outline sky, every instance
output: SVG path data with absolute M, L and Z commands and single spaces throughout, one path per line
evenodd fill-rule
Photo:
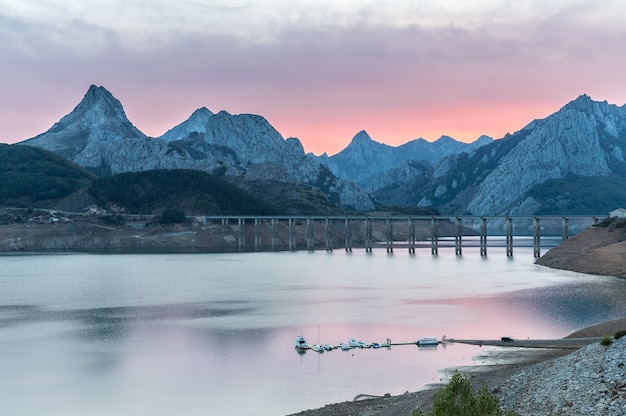
M 358 131 L 365 130 L 376 141 L 395 146 L 420 137 L 432 142 L 444 134 L 468 143 L 485 134 L 497 139 L 518 130 L 534 119 L 548 116 L 581 94 L 622 106 L 626 101 L 626 4 L 621 0 L 471 0 L 177 0 L 0 0 L 0 142 L 14 143 L 44 132 L 79 103 L 91 84 L 105 87 L 122 103 L 130 121 L 145 134 L 156 137 L 188 118 L 194 110 L 204 106 L 215 112 L 225 110 L 232 114 L 252 113 L 264 116 L 285 138 L 298 137 L 307 152 L 335 154 L 347 146 Z

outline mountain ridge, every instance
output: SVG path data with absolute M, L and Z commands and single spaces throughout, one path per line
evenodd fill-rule
M 562 188 L 574 189 L 569 182 L 583 179 L 587 188 L 594 183 L 602 193 L 611 191 L 603 188 L 626 177 L 626 107 L 595 101 L 584 93 L 544 119 L 534 119 L 517 132 L 495 140 L 484 135 L 471 143 L 461 143 L 445 135 L 433 142 L 418 138 L 396 147 L 375 141 L 363 130 L 359 131 L 345 149 L 333 156 L 306 154 L 298 138 L 285 138 L 262 116 L 251 114 L 233 115 L 225 111 L 214 113 L 204 107 L 194 111 L 190 117 L 157 138 L 147 137 L 128 120 L 120 102 L 103 87 L 91 86 L 81 102 L 49 130 L 21 143 L 50 150 L 96 173 L 107 174 L 158 169 L 193 169 L 220 174 L 238 181 L 261 184 L 282 183 L 314 187 L 323 193 L 330 203 L 348 210 L 371 211 L 378 205 L 435 208 L 451 214 L 492 215 L 520 215 L 558 209 L 565 211 L 575 203 L 581 210 L 590 205 L 593 194 L 586 198 L 587 202 L 574 201 L 552 184 L 553 195 L 544 195 L 548 188 L 541 185 L 549 181 L 564 181 Z M 626 204 L 626 199 L 618 191 L 611 203 Z

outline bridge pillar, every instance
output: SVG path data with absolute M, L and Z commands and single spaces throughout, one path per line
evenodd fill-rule
M 238 247 L 239 251 L 245 251 L 245 220 L 239 216 L 238 221 Z
M 480 255 L 484 257 L 485 256 L 487 256 L 487 219 L 484 217 L 481 218 L 480 229 Z
M 434 255 L 438 255 L 438 219 L 434 218 L 431 218 L 431 254 Z
M 296 248 L 295 233 L 295 227 L 294 220 L 293 218 L 289 218 L 288 223 L 288 228 L 289 246 L 289 250 L 295 250 Z
M 540 255 L 540 234 L 541 230 L 540 219 L 537 217 L 535 217 L 533 223 L 534 223 L 533 230 L 534 228 L 533 237 L 533 245 L 534 257 L 539 259 Z
M 456 217 L 455 224 L 455 254 L 458 255 L 462 255 L 462 234 L 461 223 L 461 219 L 460 217 Z
M 278 245 L 278 239 L 276 227 L 277 221 L 277 219 L 273 217 L 271 219 L 271 233 L 272 235 L 271 240 L 272 250 L 275 251 Z
M 311 218 L 307 216 L 307 250 L 311 251 L 314 250 L 314 238 L 313 223 Z
M 408 222 L 409 229 L 408 240 L 408 252 L 414 254 L 415 252 L 415 225 L 413 219 L 409 217 Z
M 512 257 L 513 255 L 513 226 L 512 219 L 511 217 L 507 217 L 506 222 L 506 253 L 507 257 Z
M 259 218 L 255 218 L 254 221 L 254 225 L 255 245 L 255 251 L 259 251 L 261 247 L 261 231 L 260 229 L 261 221 Z
M 326 219 L 325 228 L 325 241 L 326 249 L 327 251 L 331 251 L 333 250 L 332 243 L 332 220 L 327 217 Z
M 365 219 L 365 248 L 366 252 L 372 252 L 372 229 L 371 220 L 368 216 Z
M 226 223 L 227 219 L 224 217 L 222 217 L 221 220 L 221 231 L 222 235 L 225 234 Z
M 387 217 L 386 221 L 387 225 L 387 238 L 386 247 L 387 253 L 389 253 L 393 252 L 393 221 L 391 218 Z
M 347 252 L 351 252 L 352 250 L 352 236 L 351 223 L 350 218 L 346 217 L 345 218 L 345 251 Z
M 562 224 L 562 239 L 563 241 L 568 239 L 569 237 L 569 232 L 568 219 L 567 217 L 563 217 Z

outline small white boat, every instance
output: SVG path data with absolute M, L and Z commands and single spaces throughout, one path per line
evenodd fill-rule
M 295 342 L 295 347 L 302 350 L 311 348 L 303 336 L 297 336 Z
M 372 342 L 371 345 L 372 348 L 377 349 L 382 347 L 382 344 L 381 344 L 377 342 Z
M 436 336 L 427 336 L 423 337 L 420 337 L 417 342 L 418 347 L 419 346 L 434 346 L 438 345 L 438 340 Z
M 341 342 L 340 347 L 343 351 L 345 351 L 349 350 L 353 348 L 352 346 L 346 343 L 342 343 Z
M 351 339 L 353 338 L 349 339 L 348 344 L 353 348 L 363 348 L 364 346 L 364 342 L 362 341 L 358 341 L 355 339 Z
M 325 351 L 332 351 L 334 347 L 329 344 L 325 344 L 321 347 L 323 347 Z
M 319 353 L 323 353 L 324 351 L 324 347 L 318 344 L 314 344 L 309 347 L 314 351 Z

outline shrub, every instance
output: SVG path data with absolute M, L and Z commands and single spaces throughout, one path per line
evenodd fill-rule
M 623 336 L 626 335 L 626 330 L 619 330 L 614 334 L 614 338 L 615 340 L 619 339 Z
M 517 414 L 511 411 L 503 412 L 500 408 L 499 399 L 493 394 L 490 393 L 485 385 L 476 393 L 473 388 L 470 381 L 456 370 L 448 384 L 434 396 L 433 409 L 429 416 L 473 416 L 477 415 L 490 416 L 513 416 Z M 423 414 L 420 410 L 413 411 L 413 416 L 422 416 Z
M 604 346 L 608 346 L 612 344 L 613 342 L 612 338 L 609 336 L 605 336 L 601 338 L 600 343 L 600 344 Z

